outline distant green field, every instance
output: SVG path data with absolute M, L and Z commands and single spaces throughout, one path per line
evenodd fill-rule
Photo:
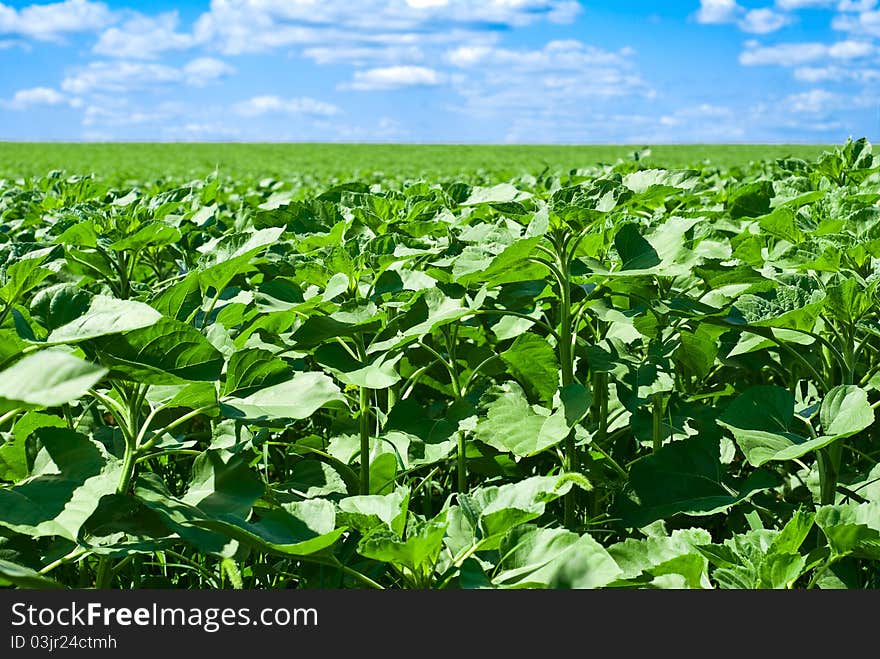
M 418 145 L 279 144 L 32 143 L 0 143 L 0 177 L 14 178 L 44 175 L 49 170 L 60 169 L 73 173 L 92 173 L 112 179 L 177 178 L 201 178 L 216 169 L 233 178 L 263 176 L 282 178 L 293 175 L 323 178 L 341 176 L 366 176 L 384 173 L 407 177 L 426 176 L 453 176 L 459 172 L 483 172 L 492 177 L 506 178 L 527 173 L 537 173 L 547 167 L 555 171 L 565 171 L 627 158 L 642 147 L 635 145 L 617 146 Z M 821 145 L 663 145 L 650 147 L 651 153 L 645 160 L 658 166 L 681 167 L 707 160 L 720 167 L 743 166 L 754 160 L 769 160 L 790 156 L 812 159 L 829 147 Z

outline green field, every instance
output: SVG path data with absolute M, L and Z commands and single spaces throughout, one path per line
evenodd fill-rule
M 16 176 L 0 180 L 0 588 L 242 589 L 519 589 L 523 588 L 880 589 L 880 159 L 863 139 L 803 160 L 795 147 L 658 147 L 651 162 L 626 157 L 629 149 L 536 147 L 78 146 L 7 147 L 0 162 Z
M 344 175 L 361 178 L 377 178 L 382 174 L 410 177 L 426 176 L 435 177 L 452 176 L 465 172 L 484 172 L 500 180 L 526 173 L 537 174 L 547 166 L 554 171 L 566 171 L 629 158 L 641 146 L 552 146 L 300 144 L 180 144 L 0 143 L 0 176 L 13 178 L 40 176 L 51 170 L 60 169 L 73 173 L 91 172 L 103 177 L 121 180 L 152 178 L 202 178 L 216 169 L 232 178 L 267 176 L 282 178 L 293 175 L 309 175 L 319 179 Z M 706 161 L 723 168 L 746 165 L 753 161 L 774 159 L 791 156 L 811 160 L 829 147 L 821 145 L 663 145 L 650 147 L 651 153 L 645 160 L 653 166 L 682 167 Z

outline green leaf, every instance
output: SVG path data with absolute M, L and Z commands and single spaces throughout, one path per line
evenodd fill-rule
M 344 384 L 373 389 L 385 389 L 399 382 L 401 378 L 395 369 L 404 353 L 399 353 L 393 356 L 382 354 L 367 364 L 354 358 L 339 343 L 332 343 L 318 347 L 314 354 L 315 360 L 322 366 L 328 369 Z
M 112 370 L 113 377 L 153 384 L 175 384 L 187 381 L 213 381 L 219 379 L 224 360 L 222 354 L 198 331 L 185 323 L 167 318 L 162 318 L 151 326 L 94 342 L 94 348 L 101 362 Z
M 257 420 L 292 419 L 306 419 L 321 408 L 327 406 L 344 407 L 345 399 L 340 390 L 329 377 L 322 373 L 296 373 L 291 380 L 262 389 L 244 398 L 224 397 L 221 401 L 221 410 L 227 417 Z
M 405 540 L 389 530 L 378 528 L 362 539 L 358 546 L 358 552 L 367 558 L 400 566 L 420 575 L 426 575 L 433 570 L 443 546 L 443 540 L 446 530 L 444 515 L 442 513 L 439 517 L 422 523 L 411 521 L 408 526 Z
M 263 494 L 264 488 L 260 479 L 241 458 L 225 456 L 222 452 L 212 450 L 201 453 L 193 462 L 191 479 L 187 491 L 181 499 L 183 503 L 196 507 L 208 515 L 216 516 L 229 515 L 244 517 L 249 513 L 254 502 Z
M 708 562 L 697 548 L 711 541 L 711 534 L 703 529 L 693 528 L 691 529 L 677 529 L 668 535 L 651 536 L 643 540 L 629 538 L 608 548 L 608 552 L 622 570 L 621 579 L 636 581 L 645 581 L 671 574 L 680 575 L 685 586 L 691 588 L 703 588 L 708 586 Z
M 269 511 L 262 514 L 257 522 L 249 522 L 229 516 L 219 519 L 204 519 L 192 521 L 194 525 L 221 533 L 259 551 L 292 556 L 308 556 L 324 551 L 333 545 L 345 531 L 345 527 L 335 528 L 335 511 L 331 502 L 319 498 L 285 505 L 283 509 Z
M 516 383 L 507 382 L 490 390 L 485 397 L 486 415 L 478 421 L 475 435 L 477 439 L 501 451 L 509 451 L 519 457 L 528 457 L 539 453 L 558 444 L 568 436 L 570 429 L 562 410 L 552 414 L 546 409 L 546 415 L 539 414 L 530 407 L 523 391 Z
M 622 270 L 641 270 L 651 268 L 660 264 L 661 260 L 656 250 L 640 233 L 637 225 L 630 223 L 624 225 L 615 233 L 614 245 L 620 257 Z
M 110 249 L 117 251 L 139 251 L 148 247 L 159 247 L 175 243 L 180 239 L 181 235 L 179 230 L 174 227 L 158 222 L 152 222 L 143 226 L 132 234 L 111 244 Z
M 841 385 L 830 390 L 823 399 L 820 411 L 820 421 L 824 434 L 833 436 L 837 439 L 849 437 L 871 426 L 874 422 L 874 412 L 868 400 L 867 392 L 857 386 L 851 385 Z
M 17 420 L 13 428 L 12 439 L 0 446 L 0 479 L 16 482 L 25 478 L 28 474 L 29 469 L 26 443 L 29 436 L 39 428 L 49 427 L 60 428 L 66 427 L 66 422 L 61 417 L 37 412 L 28 412 Z
M 283 228 L 268 228 L 249 233 L 233 234 L 224 236 L 215 241 L 210 241 L 200 248 L 204 254 L 199 264 L 199 280 L 203 289 L 212 288 L 216 291 L 222 291 L 236 275 L 248 269 L 252 260 L 260 251 L 277 242 L 284 230 Z
M 762 470 L 754 471 L 744 482 L 727 484 L 725 477 L 726 468 L 720 463 L 718 439 L 696 436 L 666 445 L 658 451 L 635 462 L 630 469 L 630 479 L 623 498 L 618 502 L 618 510 L 625 526 L 639 528 L 658 520 L 679 514 L 708 515 L 722 512 L 747 499 L 757 492 L 773 487 L 779 483 L 776 474 Z
M 62 584 L 31 569 L 14 563 L 7 560 L 0 559 L 0 585 L 10 585 L 26 589 L 64 589 Z
M 267 350 L 258 348 L 240 350 L 232 354 L 227 364 L 225 381 L 223 387 L 223 394 L 242 396 L 266 387 L 281 383 L 290 378 L 290 369 L 286 362 L 275 356 Z
M 875 561 L 880 560 L 880 501 L 861 504 L 850 504 L 826 506 L 819 508 L 816 514 L 815 521 L 826 537 L 834 556 L 841 557 L 850 555 Z
M 344 498 L 338 503 L 340 512 L 339 519 L 340 523 L 355 529 L 362 534 L 366 534 L 379 526 L 384 527 L 402 537 L 405 528 L 409 502 L 409 490 L 404 487 L 398 487 L 394 492 L 384 495 L 363 495 Z
M 0 372 L 0 413 L 17 408 L 31 408 L 54 407 L 75 401 L 84 395 L 108 373 L 107 369 L 85 361 L 60 350 L 45 350 L 25 357 L 11 367 Z
M 743 185 L 729 195 L 727 204 L 730 215 L 733 219 L 745 217 L 759 217 L 769 212 L 772 198 L 774 194 L 772 181 L 762 180 Z
M 468 506 L 475 511 L 482 536 L 482 546 L 487 549 L 497 548 L 502 536 L 514 526 L 534 520 L 544 513 L 547 503 L 565 495 L 572 487 L 571 481 L 555 476 L 534 476 L 514 483 L 498 486 L 490 486 L 478 488 L 469 496 L 459 495 L 460 500 L 466 501 Z
M 128 300 L 122 300 L 97 294 L 92 298 L 89 308 L 83 315 L 52 331 L 46 341 L 46 345 L 69 344 L 114 334 L 118 334 L 151 326 L 159 321 L 162 317 L 160 313 L 145 303 Z
M 559 365 L 554 348 L 543 338 L 534 334 L 528 333 L 519 336 L 514 342 L 510 348 L 500 354 L 501 359 L 508 365 L 512 374 L 539 399 L 545 402 L 550 402 L 556 392 L 559 385 Z
M 836 386 L 826 396 L 820 409 L 820 419 L 826 433 L 810 439 L 788 431 L 788 427 L 794 417 L 794 397 L 786 390 L 776 386 L 760 385 L 748 390 L 734 401 L 719 421 L 720 425 L 728 428 L 751 465 L 760 466 L 769 461 L 781 461 L 795 459 L 863 430 L 873 423 L 874 415 L 864 390 L 851 385 Z
M 46 427 L 35 430 L 34 434 L 41 447 L 35 458 L 31 477 L 8 489 L 0 489 L 0 526 L 34 538 L 56 536 L 75 541 L 81 527 L 95 510 L 102 497 L 114 493 L 118 483 L 121 466 L 119 462 L 107 456 L 102 447 L 80 434 L 65 428 Z
M 564 529 L 545 529 L 530 525 L 521 525 L 511 530 L 501 542 L 500 551 L 502 558 L 498 566 L 499 573 L 492 579 L 495 585 L 504 588 L 556 588 L 577 589 L 600 588 L 613 582 L 621 573 L 621 569 L 603 547 L 589 535 L 580 536 Z

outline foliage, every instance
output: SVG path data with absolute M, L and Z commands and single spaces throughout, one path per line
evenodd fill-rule
M 814 162 L 789 158 L 725 170 L 701 162 L 686 170 L 659 169 L 637 157 L 605 165 L 500 180 L 482 171 L 446 179 L 283 180 L 223 177 L 131 183 L 59 173 L 0 184 L 0 584 L 11 587 L 462 588 L 868 588 L 880 587 L 880 424 L 880 161 L 864 139 L 823 154 Z

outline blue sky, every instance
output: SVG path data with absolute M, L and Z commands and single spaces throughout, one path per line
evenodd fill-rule
M 0 140 L 297 141 L 543 143 L 801 142 L 839 142 L 851 135 L 880 139 L 880 0 L 871 0 L 207 0 L 18 2 L 0 1 Z

